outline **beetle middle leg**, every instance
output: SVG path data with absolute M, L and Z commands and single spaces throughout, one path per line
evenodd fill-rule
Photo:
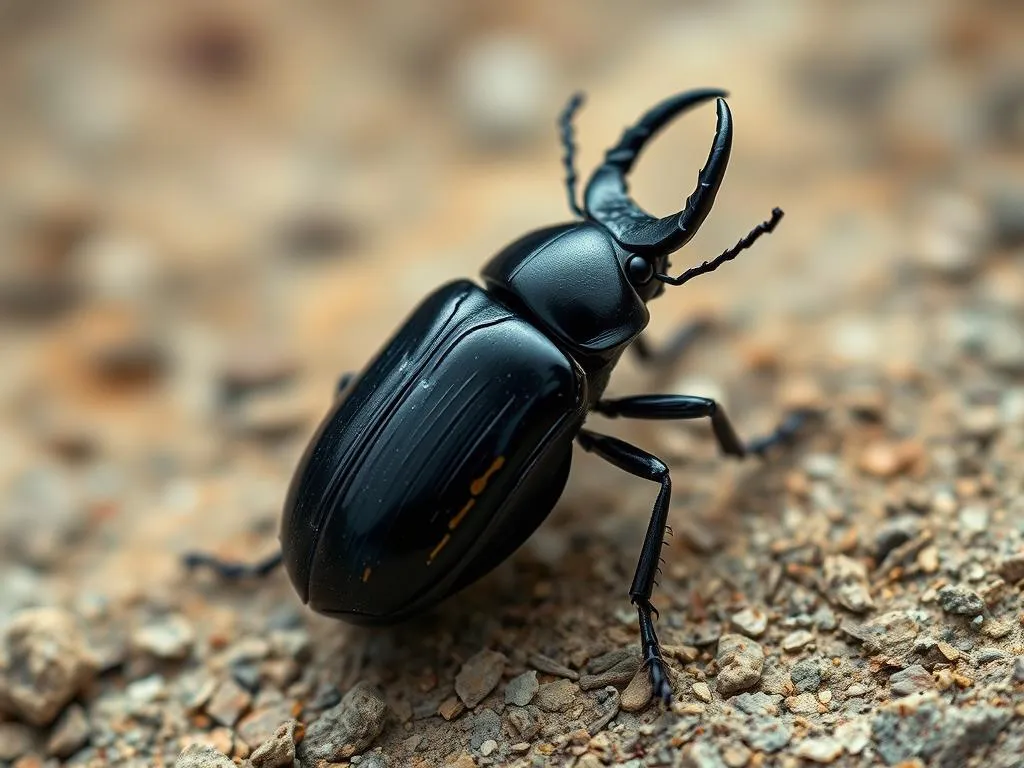
M 621 469 L 638 477 L 660 483 L 661 487 L 652 512 L 629 594 L 631 602 L 637 607 L 643 660 L 648 665 L 654 694 L 668 704 L 671 699 L 671 688 L 654 625 L 654 618 L 658 613 L 651 601 L 666 529 L 671 496 L 671 481 L 667 465 L 657 457 L 619 439 L 582 429 L 576 440 L 585 451 L 592 452 Z
M 670 338 L 659 347 L 655 348 L 642 336 L 638 337 L 630 347 L 634 353 L 644 364 L 657 367 L 670 366 L 680 359 L 692 346 L 696 340 L 710 329 L 711 323 L 707 320 L 697 320 L 684 324 L 677 328 Z
M 213 571 L 221 578 L 227 580 L 236 580 L 244 578 L 265 576 L 277 568 L 282 562 L 282 554 L 278 552 L 260 561 L 252 563 L 241 563 L 223 560 L 211 554 L 200 552 L 193 552 L 183 555 L 183 563 L 190 571 L 204 566 Z
M 611 418 L 617 417 L 658 420 L 687 420 L 703 418 L 710 418 L 713 432 L 722 452 L 727 455 L 742 458 L 749 454 L 762 455 L 773 446 L 788 441 L 803 425 L 811 415 L 811 411 L 796 411 L 789 415 L 772 433 L 744 443 L 737 435 L 725 411 L 713 399 L 687 395 L 665 394 L 650 394 L 598 401 L 593 410 Z

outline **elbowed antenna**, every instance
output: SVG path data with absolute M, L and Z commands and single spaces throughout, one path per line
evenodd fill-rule
M 650 110 L 632 127 L 626 130 L 618 143 L 606 153 L 605 161 L 592 175 L 584 195 L 584 205 L 588 217 L 605 226 L 617 241 L 629 250 L 639 254 L 667 255 L 686 244 L 696 233 L 710 211 L 725 174 L 732 146 L 732 117 L 724 98 L 727 92 L 717 89 L 702 89 L 682 93 L 663 101 Z M 642 210 L 629 196 L 626 176 L 632 168 L 641 150 L 651 138 L 674 118 L 686 110 L 717 97 L 717 127 L 714 141 L 693 193 L 688 197 L 684 209 L 678 213 L 659 219 Z

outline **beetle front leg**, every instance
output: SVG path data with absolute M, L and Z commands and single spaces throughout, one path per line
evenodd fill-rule
M 654 619 L 658 614 L 651 601 L 666 529 L 671 495 L 671 482 L 667 465 L 655 456 L 619 439 L 582 429 L 576 438 L 583 449 L 596 454 L 610 463 L 635 476 L 660 483 L 661 487 L 652 512 L 629 594 L 631 602 L 637 607 L 643 663 L 648 666 L 654 693 L 667 704 L 671 701 L 671 688 L 654 625 Z

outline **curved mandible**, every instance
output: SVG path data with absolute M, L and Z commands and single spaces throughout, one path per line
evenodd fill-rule
M 726 171 L 732 144 L 732 120 L 730 111 L 723 97 L 727 92 L 717 89 L 700 89 L 679 94 L 662 102 L 651 109 L 632 127 L 626 130 L 618 143 L 606 153 L 604 163 L 596 169 L 588 183 L 584 196 L 585 208 L 588 216 L 602 225 L 626 248 L 637 253 L 651 252 L 666 255 L 680 248 L 694 236 L 710 211 Z M 638 206 L 629 196 L 626 176 L 632 168 L 641 150 L 650 138 L 683 111 L 717 97 L 717 125 L 715 138 L 706 162 L 699 175 L 697 185 L 681 212 L 659 219 L 652 216 Z

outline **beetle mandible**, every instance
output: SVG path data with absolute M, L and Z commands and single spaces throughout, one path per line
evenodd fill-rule
M 776 227 L 783 214 L 778 208 L 732 248 L 676 277 L 669 276 L 669 256 L 694 236 L 710 211 L 726 171 L 733 138 L 732 117 L 721 89 L 700 89 L 677 94 L 652 108 L 608 151 L 586 186 L 582 207 L 577 203 L 572 120 L 583 99 L 574 94 L 559 118 L 569 203 L 578 220 L 533 231 L 502 249 L 482 269 L 484 288 L 464 279 L 452 282 L 429 294 L 360 374 L 343 377 L 335 400 L 298 465 L 285 502 L 278 555 L 258 565 L 229 564 L 203 553 L 186 556 L 189 566 L 209 565 L 225 576 L 267 573 L 283 561 L 300 598 L 318 612 L 360 624 L 392 624 L 429 608 L 482 577 L 514 552 L 546 518 L 561 495 L 569 472 L 573 442 L 629 473 L 660 485 L 628 596 L 638 613 L 642 655 L 656 695 L 669 702 L 671 689 L 655 630 L 652 597 L 670 507 L 670 469 L 658 457 L 620 439 L 583 428 L 590 411 L 610 417 L 674 420 L 708 418 L 721 452 L 734 458 L 759 453 L 794 434 L 804 414 L 794 413 L 773 434 L 747 444 L 740 440 L 722 408 L 709 398 L 671 394 L 602 398 L 613 369 L 627 347 L 647 361 L 676 356 L 681 343 L 659 356 L 640 337 L 650 319 L 646 302 L 724 264 Z M 660 219 L 649 215 L 631 200 L 625 179 L 646 142 L 681 112 L 715 98 L 718 126 L 710 154 L 682 211 Z

